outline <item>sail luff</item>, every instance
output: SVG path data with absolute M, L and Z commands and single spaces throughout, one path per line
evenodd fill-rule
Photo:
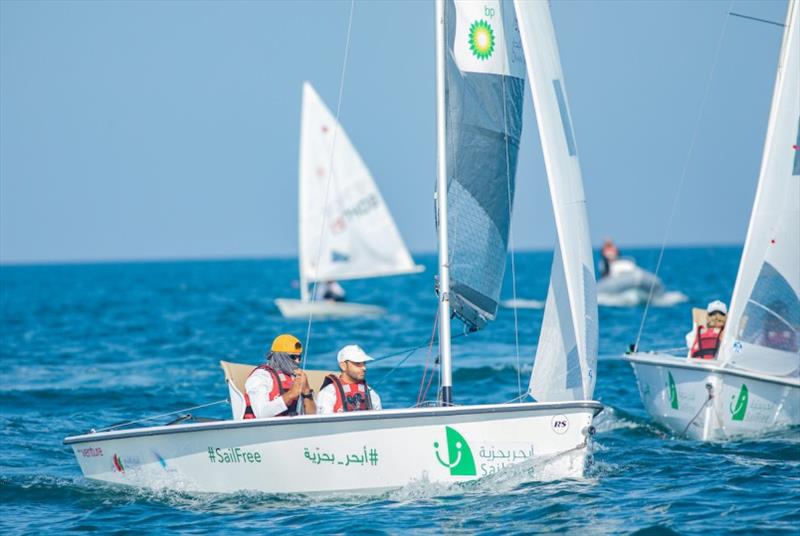
M 726 365 L 782 375 L 800 375 L 800 354 L 797 349 L 800 326 L 800 247 L 796 232 L 800 225 L 800 77 L 800 27 L 797 0 L 791 0 L 788 6 L 786 23 L 778 65 L 758 184 L 720 353 L 720 361 Z
M 451 314 L 450 293 L 448 227 L 447 196 L 446 114 L 445 105 L 445 57 L 446 43 L 445 20 L 445 0 L 436 0 L 435 9 L 436 35 L 435 53 L 436 57 L 436 121 L 437 143 L 437 187 L 436 200 L 438 229 L 439 265 L 439 346 L 441 365 L 441 404 L 446 405 L 452 404 L 452 379 L 450 318 Z
M 540 401 L 549 401 L 591 397 L 594 389 L 597 354 L 597 311 L 594 272 L 585 198 L 576 145 L 569 112 L 557 44 L 548 3 L 515 1 L 521 36 L 554 211 L 558 240 L 554 254 L 553 269 L 543 325 L 530 386 L 532 394 Z

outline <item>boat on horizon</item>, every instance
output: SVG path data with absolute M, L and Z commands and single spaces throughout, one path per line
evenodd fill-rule
M 609 269 L 607 274 L 599 279 L 597 284 L 598 304 L 603 306 L 616 307 L 632 307 L 647 303 L 659 307 L 667 307 L 689 300 L 686 295 L 678 291 L 667 291 L 663 281 L 655 274 L 640 267 L 632 257 L 622 257 L 609 263 Z

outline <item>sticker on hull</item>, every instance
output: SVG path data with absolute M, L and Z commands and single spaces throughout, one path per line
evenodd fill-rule
M 743 421 L 746 413 L 749 399 L 749 393 L 746 385 L 742 384 L 738 397 L 733 396 L 730 407 L 731 417 L 733 421 Z M 736 399 L 734 405 L 734 397 Z
M 462 435 L 454 429 L 450 427 L 445 427 L 447 444 L 447 455 L 446 460 L 442 459 L 440 452 L 438 441 L 433 443 L 436 458 L 439 463 L 450 470 L 451 476 L 475 476 L 477 473 L 474 458 L 469 445 Z
M 678 397 L 676 385 L 673 378 L 671 372 L 668 372 L 668 389 L 669 393 L 670 405 L 673 409 L 679 409 Z

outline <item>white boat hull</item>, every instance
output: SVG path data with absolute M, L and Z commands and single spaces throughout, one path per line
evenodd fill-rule
M 602 404 L 592 401 L 562 403 L 533 403 L 385 411 L 175 425 L 82 435 L 64 439 L 72 448 L 85 477 L 117 484 L 160 489 L 166 488 L 198 492 L 231 492 L 247 490 L 269 493 L 373 493 L 402 487 L 416 481 L 451 483 L 470 481 L 496 472 L 508 465 L 529 462 L 541 478 L 582 477 L 593 417 L 602 410 Z
M 373 305 L 346 302 L 326 301 L 313 301 L 309 302 L 293 299 L 275 299 L 275 303 L 282 315 L 286 318 L 306 318 L 310 315 L 316 319 L 327 319 L 382 316 L 387 312 L 384 308 Z
M 610 274 L 600 279 L 597 283 L 598 302 L 602 305 L 615 306 L 631 306 L 646 302 L 651 293 L 651 289 L 654 296 L 664 293 L 663 283 L 657 276 L 634 265 L 630 270 L 620 271 L 614 271 Z
M 691 359 L 663 354 L 637 354 L 625 355 L 634 370 L 643 404 L 654 420 L 679 435 L 704 441 L 723 440 L 739 436 L 754 436 L 773 429 L 800 424 L 800 381 L 792 378 L 772 377 L 762 374 L 724 368 L 714 362 Z

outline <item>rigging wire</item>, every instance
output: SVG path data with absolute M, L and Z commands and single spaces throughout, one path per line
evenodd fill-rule
M 696 143 L 700 125 L 703 117 L 711 86 L 717 66 L 728 23 L 730 17 L 726 16 L 724 20 L 713 59 L 712 64 L 706 83 L 698 114 L 694 126 L 688 152 L 683 164 L 678 186 L 672 203 L 654 274 L 658 275 L 662 262 L 665 248 L 674 218 L 682 189 L 684 185 L 689 164 Z M 633 350 L 638 351 L 640 341 L 656 285 L 652 284 L 650 288 Z M 729 12 L 734 0 L 731 0 L 727 11 Z
M 436 337 L 436 328 L 439 321 L 439 309 L 437 306 L 436 311 L 436 315 L 433 320 L 433 328 L 431 331 L 431 337 L 430 344 L 428 347 L 428 352 L 425 356 L 425 365 L 422 370 L 422 377 L 419 381 L 419 389 L 417 392 L 417 405 L 425 399 L 424 391 L 427 395 L 427 388 L 423 389 L 425 383 L 425 379 L 428 375 L 428 363 L 430 360 L 433 353 L 433 342 Z M 431 378 L 433 378 L 434 371 L 431 369 Z
M 419 404 L 424 399 L 423 392 L 423 388 L 428 371 L 428 364 L 432 354 L 433 343 L 436 333 L 439 315 L 438 306 L 434 319 L 430 342 L 429 350 L 426 356 L 422 375 L 421 379 L 416 403 Z M 433 371 L 431 371 L 431 378 L 433 375 Z
M 507 110 L 506 87 L 506 77 L 502 75 L 504 140 L 506 170 L 507 192 L 507 201 L 509 224 L 509 244 L 511 252 L 512 297 L 515 306 L 513 307 L 516 365 L 518 391 L 518 395 L 522 397 L 519 333 L 518 312 L 516 305 L 517 296 L 516 291 L 515 253 L 513 233 L 512 214 L 511 179 L 508 143 Z
M 170 412 L 128 421 L 121 422 L 107 427 L 96 429 L 92 429 L 91 433 L 110 431 L 119 428 L 143 422 L 150 421 L 173 415 L 190 411 L 224 403 L 229 403 L 229 399 L 223 399 L 217 401 L 205 404 L 199 405 Z
M 343 61 L 338 94 L 336 112 L 336 123 L 334 128 L 328 168 L 328 174 L 323 205 L 322 222 L 321 224 L 317 255 L 315 267 L 319 271 L 319 264 L 322 252 L 322 246 L 328 212 L 328 203 L 331 184 L 333 181 L 333 162 L 337 137 L 340 127 L 339 121 L 346 69 L 348 60 L 355 0 L 351 0 Z M 313 314 L 313 309 L 309 311 L 307 327 L 303 350 L 303 368 L 305 368 L 306 361 L 309 354 L 309 347 Z M 311 298 L 313 302 L 319 281 L 316 277 L 312 287 Z

